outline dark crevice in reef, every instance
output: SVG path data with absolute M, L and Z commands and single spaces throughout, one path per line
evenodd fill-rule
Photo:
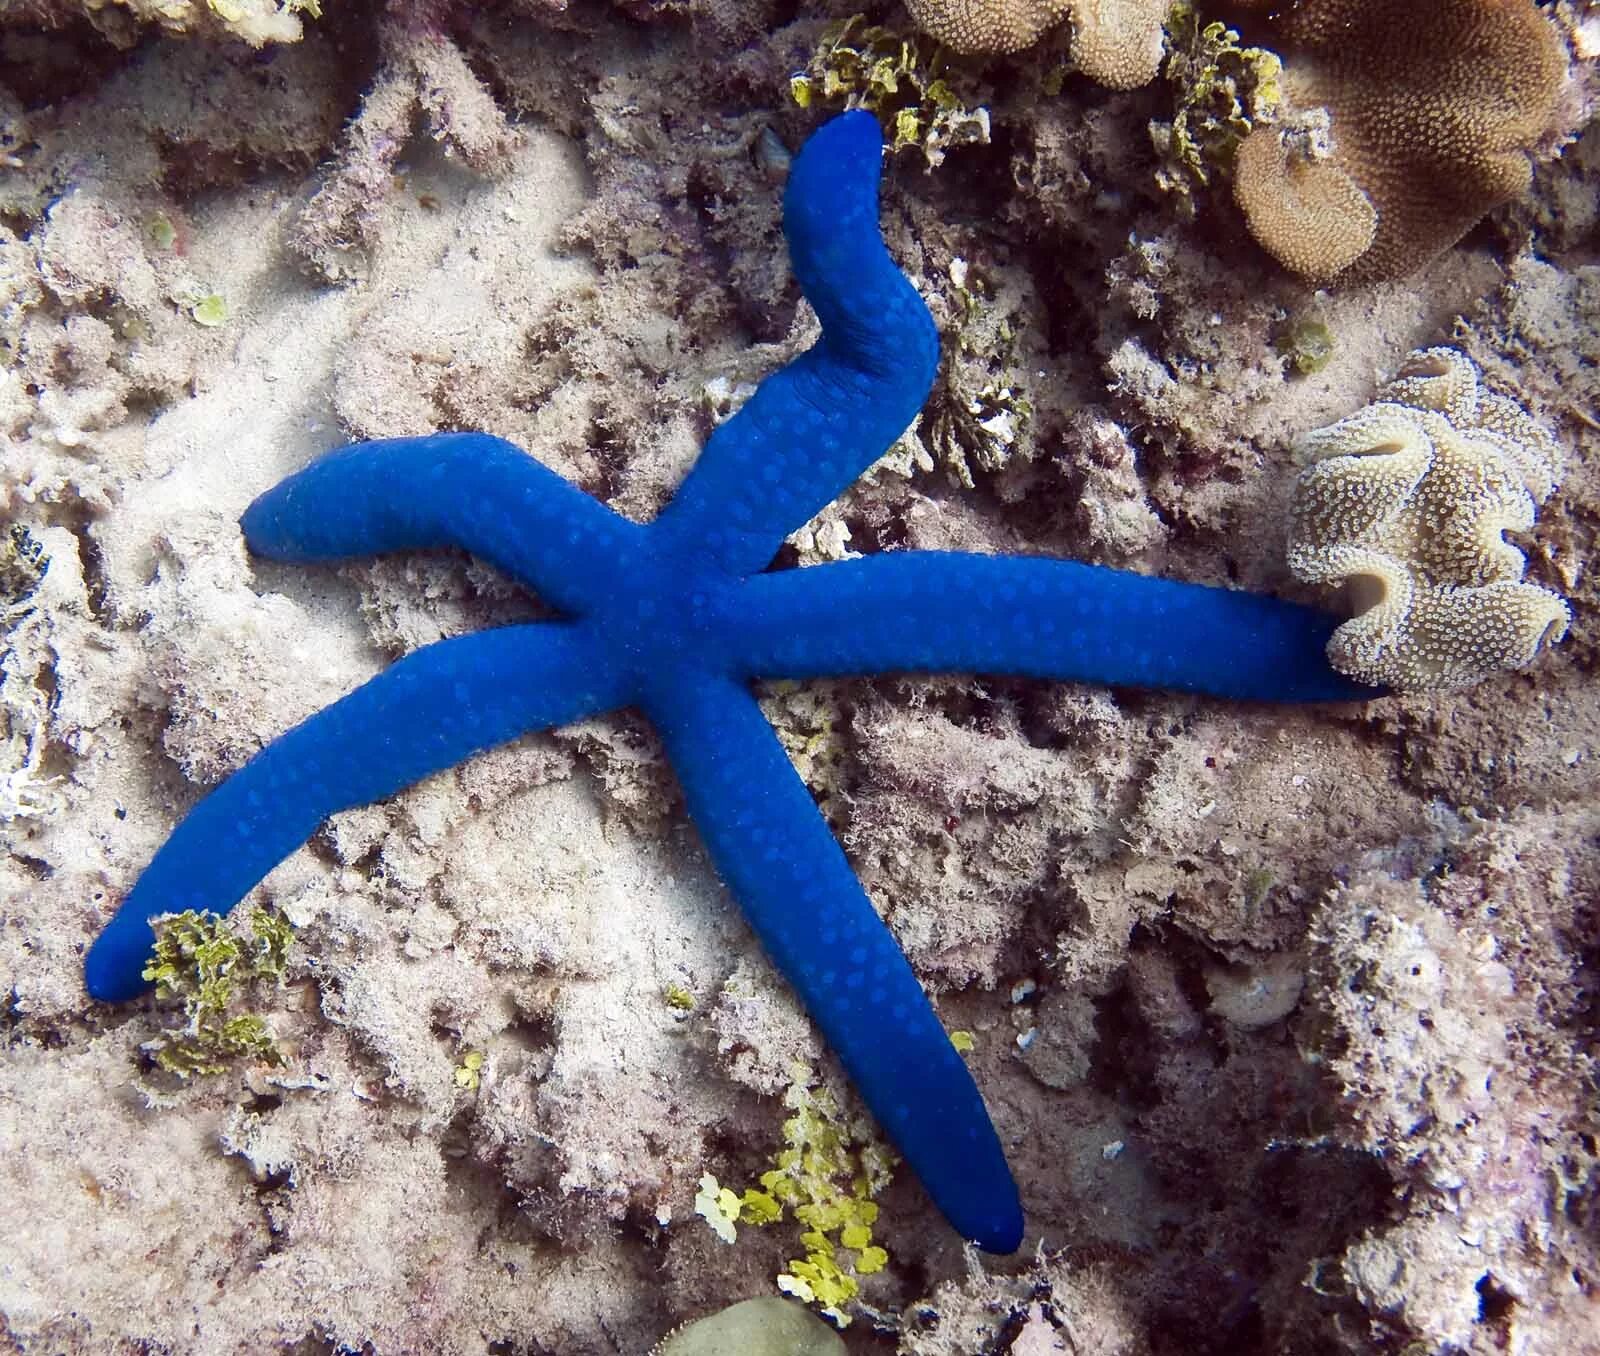
M 91 618 L 98 623 L 104 624 L 109 590 L 109 582 L 104 553 L 92 529 L 92 522 L 87 507 L 79 506 L 72 519 L 63 523 L 77 541 L 87 605 Z
M 1139 1012 L 1130 989 L 1123 986 L 1096 1003 L 1095 1023 L 1096 1039 L 1091 1055 L 1090 1084 L 1098 1091 L 1114 1099 L 1127 1110 L 1134 1112 L 1154 1108 L 1160 1099 L 1155 1058 L 1162 1044 Z
M 154 34 L 133 50 L 121 50 L 111 44 L 83 17 L 52 28 L 8 28 L 0 38 L 0 86 L 9 90 L 30 112 L 93 91 L 121 67 L 135 60 L 144 45 L 164 41 Z

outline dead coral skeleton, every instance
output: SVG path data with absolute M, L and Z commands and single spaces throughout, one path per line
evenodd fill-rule
M 345 132 L 334 170 L 302 210 L 290 238 L 309 268 L 329 282 L 350 282 L 366 276 L 368 256 L 376 240 L 378 214 L 389 195 L 395 171 L 419 118 L 428 136 L 476 170 L 493 175 L 509 168 L 517 142 L 516 134 L 447 31 L 448 0 L 437 0 L 414 9 L 392 4 L 378 25 L 379 64 L 376 76 Z
M 1291 508 L 1289 566 L 1299 578 L 1316 583 L 1350 582 L 1358 614 L 1335 631 L 1327 649 L 1334 668 L 1361 681 L 1407 690 L 1465 687 L 1503 668 L 1522 667 L 1564 634 L 1570 617 L 1564 600 L 1545 589 L 1523 582 L 1524 556 L 1502 534 L 1531 528 L 1536 510 L 1560 480 L 1562 457 L 1551 436 L 1510 399 L 1482 390 L 1474 363 L 1454 348 L 1433 348 L 1413 355 L 1371 406 L 1302 438 L 1297 452 L 1307 465 L 1296 480 Z
M 1580 847 L 1600 827 L 1592 810 L 1500 822 L 1458 821 L 1445 829 L 1459 836 L 1419 878 L 1404 851 L 1382 854 L 1331 891 L 1313 920 L 1319 1041 L 1326 1066 L 1342 1087 L 1338 1140 L 1381 1157 L 1396 1180 L 1397 1220 L 1366 1232 L 1344 1251 L 1334 1285 L 1355 1295 L 1391 1334 L 1399 1330 L 1426 1351 L 1594 1351 L 1594 1300 L 1585 1281 L 1583 1221 L 1592 1208 L 1596 1179 L 1592 1096 L 1595 1060 L 1584 1039 L 1581 945 L 1594 892 L 1592 855 Z M 1504 1299 L 1492 1339 L 1486 1332 L 1486 1297 Z
M 321 18 L 320 0 L 109 0 L 26 0 L 14 7 L 29 21 L 51 27 L 86 18 L 102 35 L 119 47 L 133 47 L 149 26 L 158 26 L 167 33 L 208 39 L 229 38 L 245 41 L 254 47 L 299 41 L 303 33 L 302 14 L 313 19 Z
M 1260 127 L 1250 133 L 1240 150 L 1236 197 L 1257 240 L 1285 266 L 1313 280 L 1370 281 L 1403 276 L 1447 249 L 1494 206 L 1528 191 L 1534 152 L 1552 132 L 1568 63 L 1555 29 L 1530 0 L 1438 0 L 1424 7 L 1411 0 L 1304 0 L 1293 7 L 1274 8 L 1263 39 L 1284 57 L 1286 99 L 1296 110 L 1326 109 L 1331 118 L 1331 142 L 1325 145 L 1282 128 Z M 1259 0 L 1240 9 L 1266 8 Z
M 34 596 L 50 565 L 45 551 L 23 524 L 13 524 L 8 538 L 0 544 L 0 705 L 0 830 L 20 821 L 47 817 L 59 807 L 58 780 L 42 770 L 49 723 L 48 684 L 35 681 L 35 671 L 44 657 Z

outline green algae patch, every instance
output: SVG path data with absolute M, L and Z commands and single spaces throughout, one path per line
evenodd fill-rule
M 235 933 L 217 913 L 188 911 L 153 921 L 156 943 L 151 960 L 142 973 L 145 980 L 155 982 L 157 1000 L 181 1002 L 185 1021 L 182 1029 L 166 1032 L 145 1047 L 160 1068 L 182 1079 L 223 1073 L 246 1059 L 278 1064 L 283 1058 L 264 1019 L 257 1013 L 241 1010 L 235 1000 L 262 980 L 281 981 L 293 935 L 291 924 L 278 912 L 260 906 L 250 911 L 248 937 Z
M 1275 121 L 1282 102 L 1282 60 L 1270 50 L 1242 45 L 1239 33 L 1220 22 L 1204 22 L 1188 0 L 1180 0 L 1170 14 L 1167 30 L 1168 52 L 1164 67 L 1165 78 L 1174 93 L 1175 107 L 1172 122 L 1151 122 L 1150 131 L 1160 163 L 1156 173 L 1157 184 L 1172 197 L 1182 219 L 1194 218 L 1196 194 L 1217 179 L 1230 180 L 1239 144 L 1256 125 Z
M 790 76 L 789 95 L 800 108 L 862 108 L 874 114 L 894 152 L 910 148 L 921 151 L 930 170 L 938 166 L 951 146 L 990 143 L 990 122 L 987 108 L 967 104 L 947 77 L 943 50 L 925 38 L 904 36 L 886 27 L 866 24 L 864 16 L 858 14 L 828 28 L 805 70 Z

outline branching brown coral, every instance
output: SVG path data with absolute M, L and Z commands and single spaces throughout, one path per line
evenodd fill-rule
M 1332 146 L 1302 137 L 1285 146 L 1282 130 L 1262 126 L 1250 134 L 1241 151 L 1236 196 L 1258 241 L 1286 266 L 1316 280 L 1368 281 L 1403 276 L 1449 247 L 1492 207 L 1529 189 L 1532 152 L 1555 118 L 1567 62 L 1556 32 L 1530 0 L 1439 0 L 1424 6 L 1409 0 L 1306 0 L 1271 17 L 1264 40 L 1285 58 L 1285 94 L 1297 109 L 1325 108 L 1331 116 Z M 1365 197 L 1377 219 L 1368 245 L 1359 249 L 1363 217 L 1354 195 Z
M 1437 348 L 1414 354 L 1374 404 L 1303 439 L 1298 452 L 1309 463 L 1297 480 L 1291 509 L 1289 564 L 1297 576 L 1310 582 L 1351 581 L 1359 614 L 1336 630 L 1327 647 L 1332 665 L 1362 681 L 1410 690 L 1468 686 L 1500 668 L 1521 667 L 1565 633 L 1569 611 L 1559 596 L 1522 580 L 1524 557 L 1502 534 L 1532 527 L 1535 505 L 1547 499 L 1561 475 L 1561 456 L 1554 440 L 1513 401 L 1481 390 L 1476 367 L 1457 349 Z
M 907 0 L 907 8 L 920 27 L 958 52 L 1003 54 L 1020 50 L 1037 41 L 1046 30 L 1070 15 L 1072 21 L 1071 54 L 1075 65 L 1091 79 L 1110 88 L 1129 89 L 1153 80 L 1162 58 L 1162 26 L 1169 0 Z

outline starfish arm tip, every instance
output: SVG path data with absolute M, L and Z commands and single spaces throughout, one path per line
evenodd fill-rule
M 388 797 L 428 775 L 522 734 L 613 708 L 624 695 L 620 679 L 606 668 L 603 652 L 583 624 L 545 622 L 498 628 L 436 642 L 391 665 L 365 684 L 273 740 L 237 771 L 199 800 L 163 843 L 85 957 L 85 984 L 93 998 L 117 1002 L 143 991 L 142 972 L 153 942 L 149 918 L 191 908 L 225 914 L 283 859 L 306 841 L 328 814 Z
M 1014 1253 L 1021 1245 L 1025 1231 L 1025 1221 L 1020 1202 L 1013 1193 L 1013 1200 L 996 1209 L 991 1206 L 980 1219 L 972 1222 L 964 1233 L 980 1250 L 999 1255 Z
M 91 944 L 84 962 L 84 983 L 89 996 L 97 1002 L 118 1003 L 137 997 L 152 986 L 142 976 L 155 943 L 155 937 L 147 919 L 142 915 L 119 915 Z
M 795 275 L 822 324 L 823 336 L 806 354 L 767 378 L 735 416 L 717 429 L 659 521 L 662 539 L 678 547 L 705 550 L 736 576 L 765 568 L 787 535 L 843 491 L 903 433 L 924 402 L 939 366 L 939 337 L 927 306 L 885 247 L 879 223 L 878 193 L 883 141 L 874 116 L 858 111 L 835 118 L 813 133 L 793 161 L 784 201 L 784 228 Z
M 660 684 L 646 701 L 712 860 L 768 953 L 803 1001 L 887 1135 L 956 1230 L 992 1252 L 1013 1249 L 1023 1226 L 1016 1185 L 972 1074 L 954 1048 L 894 937 L 875 910 L 753 697 L 729 679 L 711 678 L 699 683 Z
M 1053 558 L 928 551 L 892 551 L 855 559 L 757 576 L 743 584 L 740 672 L 756 678 L 798 678 L 904 672 L 975 672 L 1110 685 L 1200 692 L 1231 699 L 1306 702 L 1367 700 L 1378 694 L 1333 671 L 1324 650 L 1338 617 L 1262 594 L 1169 580 Z

